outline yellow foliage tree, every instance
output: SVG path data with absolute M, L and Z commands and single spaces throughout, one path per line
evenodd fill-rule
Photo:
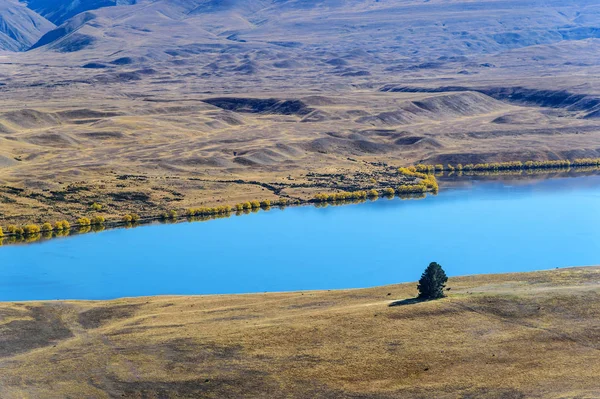
M 77 225 L 80 226 L 90 226 L 91 224 L 91 222 L 89 218 L 85 217 L 82 217 L 77 220 Z
M 97 215 L 98 216 L 94 216 L 90 221 L 90 225 L 95 226 L 103 225 L 105 223 L 105 219 L 103 216 Z

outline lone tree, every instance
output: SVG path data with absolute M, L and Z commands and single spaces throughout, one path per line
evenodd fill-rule
M 418 298 L 430 300 L 443 298 L 445 285 L 448 279 L 442 267 L 437 262 L 432 262 L 423 273 L 418 285 L 419 294 Z

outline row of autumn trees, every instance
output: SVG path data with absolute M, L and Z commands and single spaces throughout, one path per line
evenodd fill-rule
M 429 192 L 437 193 L 440 189 L 436 178 L 431 174 L 419 172 L 416 166 L 411 167 L 399 168 L 398 172 L 400 176 L 404 176 L 412 179 L 411 184 L 404 184 L 400 185 L 395 188 L 391 187 L 387 187 L 380 192 L 374 189 L 366 191 L 357 191 L 349 192 L 345 191 L 333 193 L 319 193 L 314 196 L 313 201 L 318 203 L 327 202 L 337 202 L 344 201 L 363 200 L 369 198 L 376 198 L 382 195 L 387 196 L 402 195 L 423 194 Z
M 29 224 L 21 226 L 12 224 L 7 226 L 5 231 L 0 225 L 0 238 L 7 236 L 13 236 L 20 237 L 31 236 L 46 233 L 60 233 L 70 231 L 72 227 L 70 222 L 66 220 L 62 220 L 54 223 L 47 222 L 40 225 L 36 224 Z M 84 217 L 77 219 L 75 226 L 80 228 L 104 226 L 106 219 L 102 216 L 98 215 L 90 218 Z M 123 217 L 123 223 L 135 223 L 141 219 L 137 214 L 128 214 Z
M 430 165 L 420 164 L 412 166 L 399 168 L 398 173 L 407 182 L 396 187 L 388 187 L 379 191 L 374 189 L 349 192 L 321 193 L 315 195 L 309 202 L 320 203 L 362 200 L 369 198 L 373 199 L 382 195 L 388 197 L 396 195 L 417 195 L 430 192 L 437 193 L 439 189 L 438 183 L 434 175 L 435 172 L 452 171 L 499 171 L 577 167 L 600 167 L 600 158 L 583 158 L 573 160 L 512 162 L 446 165 Z M 186 212 L 187 218 L 220 216 L 260 209 L 267 209 L 273 206 L 284 206 L 300 204 L 304 202 L 297 199 L 291 200 L 283 198 L 277 201 L 250 201 L 239 203 L 233 206 L 225 205 L 214 207 L 189 208 Z M 58 233 L 71 230 L 71 225 L 66 219 L 52 224 L 48 222 L 41 225 L 31 224 L 21 226 L 10 225 L 4 230 L 0 226 L 0 238 L 6 235 L 21 237 L 53 232 Z M 104 217 L 99 215 L 90 218 L 84 217 L 79 218 L 76 222 L 77 227 L 103 226 L 106 221 Z M 132 213 L 124 215 L 121 220 L 124 225 L 135 224 L 140 221 L 140 216 Z M 178 218 L 178 211 L 172 210 L 159 215 L 160 220 L 173 220 Z M 95 203 L 90 206 L 93 211 L 102 211 L 102 205 Z M 157 219 L 152 217 L 147 220 Z
M 457 164 L 455 165 L 449 164 L 445 166 L 440 164 L 435 165 L 419 164 L 414 167 L 417 172 L 429 174 L 437 172 L 454 171 L 460 172 L 481 171 L 509 171 L 522 170 L 545 169 L 561 169 L 573 167 L 600 167 L 600 158 L 580 158 L 573 160 L 559 160 L 537 161 L 529 161 L 523 162 L 519 161 L 488 163 L 466 164 Z

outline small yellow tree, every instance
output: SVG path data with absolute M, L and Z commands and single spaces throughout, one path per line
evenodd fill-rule
M 44 232 L 51 232 L 53 230 L 53 226 L 48 221 L 41 226 L 41 231 Z
M 86 217 L 82 217 L 77 220 L 77 225 L 82 226 L 90 226 L 91 224 L 91 220 Z
M 95 216 L 90 220 L 90 224 L 94 226 L 104 225 L 103 224 L 105 223 L 105 219 L 103 216 L 97 215 L 99 216 Z
M 41 231 L 41 229 L 39 225 L 33 224 L 28 224 L 23 227 L 23 234 L 28 235 L 32 235 L 39 234 Z

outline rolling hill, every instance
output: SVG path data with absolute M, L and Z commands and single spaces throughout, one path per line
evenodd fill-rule
M 148 199 L 145 204 L 111 201 L 115 213 L 152 207 L 195 206 L 206 201 L 215 204 L 226 199 L 254 199 L 267 187 L 285 187 L 268 195 L 312 196 L 314 174 L 357 176 L 366 171 L 377 174 L 376 165 L 404 165 L 416 162 L 455 163 L 600 157 L 600 29 L 600 4 L 590 0 L 553 0 L 524 2 L 515 0 L 256 0 L 165 0 L 113 1 L 31 0 L 27 4 L 6 0 L 1 3 L 32 17 L 20 25 L 40 27 L 25 41 L 0 54 L 0 157 L 0 184 L 32 190 L 25 204 L 15 191 L 3 193 L 10 199 L 0 204 L 0 212 L 8 217 L 39 218 L 48 211 L 67 216 L 79 212 L 83 200 L 107 200 L 132 191 Z M 86 197 L 49 207 L 43 190 L 58 191 L 93 181 L 95 199 Z M 146 184 L 117 178 L 131 174 L 144 177 Z M 172 204 L 172 191 L 182 195 L 183 200 Z

